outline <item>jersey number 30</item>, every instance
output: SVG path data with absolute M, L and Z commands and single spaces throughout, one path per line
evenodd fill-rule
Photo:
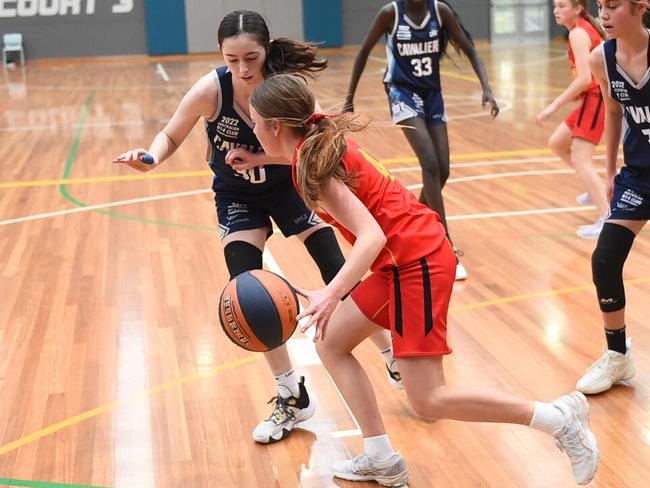
M 416 58 L 411 60 L 411 64 L 413 67 L 413 75 L 417 77 L 421 77 L 431 75 L 433 70 L 431 58 L 425 57 L 420 59 Z
M 238 171 L 236 172 L 239 176 L 253 184 L 260 184 L 266 182 L 266 175 L 265 168 L 262 166 L 251 168 L 252 169 Z

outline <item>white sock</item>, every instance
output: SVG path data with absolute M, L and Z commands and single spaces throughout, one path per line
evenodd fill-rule
M 386 460 L 394 454 L 395 452 L 387 435 L 386 434 L 378 436 L 363 438 L 364 448 L 364 452 L 376 461 L 382 461 Z
M 283 398 L 287 398 L 291 396 L 298 398 L 300 395 L 300 391 L 299 387 L 298 378 L 293 369 L 292 369 L 287 372 L 275 377 L 276 382 L 278 387 L 278 392 Z
M 565 423 L 565 419 L 561 410 L 550 403 L 535 402 L 533 417 L 529 425 L 532 428 L 536 429 L 554 436 L 560 433 Z
M 383 357 L 386 363 L 390 368 L 391 365 L 394 360 L 393 353 L 393 349 L 390 345 L 387 349 L 379 351 Z

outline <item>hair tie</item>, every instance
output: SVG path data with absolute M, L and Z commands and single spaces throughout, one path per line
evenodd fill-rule
M 331 118 L 335 117 L 335 114 L 331 114 L 313 113 L 308 119 L 305 125 L 309 125 L 318 123 L 318 121 L 324 118 Z

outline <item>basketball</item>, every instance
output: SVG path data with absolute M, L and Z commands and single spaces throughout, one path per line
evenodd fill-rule
M 269 271 L 261 270 L 253 270 L 242 273 L 231 280 L 225 287 L 220 297 L 219 310 L 220 323 L 228 338 L 237 345 L 249 351 L 262 352 L 269 351 L 285 343 L 292 335 L 297 325 L 296 318 L 299 306 L 296 292 L 285 279 Z

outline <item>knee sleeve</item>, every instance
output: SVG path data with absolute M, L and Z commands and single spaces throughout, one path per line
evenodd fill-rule
M 257 269 L 262 269 L 262 251 L 252 244 L 244 241 L 232 241 L 225 246 L 224 251 L 224 255 L 227 267 L 230 274 L 230 279 L 246 271 Z
M 346 261 L 341 251 L 332 228 L 330 227 L 323 227 L 312 234 L 305 239 L 304 244 L 310 255 L 317 265 L 320 271 L 323 281 L 327 284 L 334 278 Z
M 625 307 L 625 297 L 622 273 L 624 265 L 636 235 L 625 227 L 615 224 L 605 223 L 599 237 L 597 245 L 592 255 L 592 274 L 597 293 L 598 300 L 601 311 L 606 313 L 618 311 Z

